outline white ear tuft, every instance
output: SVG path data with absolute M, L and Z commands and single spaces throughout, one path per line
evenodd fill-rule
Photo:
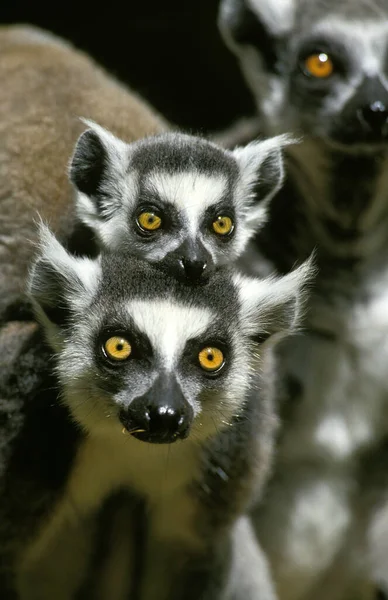
M 283 151 L 286 146 L 297 143 L 295 138 L 287 134 L 283 134 L 263 140 L 255 141 L 244 147 L 239 147 L 231 151 L 238 164 L 240 171 L 240 177 L 238 189 L 238 202 L 245 210 L 247 224 L 256 230 L 261 225 L 266 213 L 268 203 L 283 185 L 285 173 Z
M 284 34 L 292 28 L 294 21 L 296 5 L 295 0 L 246 0 L 248 6 L 255 15 L 257 15 L 267 28 L 273 35 L 279 36 Z
M 250 278 L 240 275 L 235 275 L 235 283 L 238 288 L 241 305 L 241 319 L 246 334 L 255 339 L 263 341 L 275 334 L 284 335 L 293 332 L 300 325 L 303 314 L 303 309 L 309 288 L 312 283 L 316 270 L 314 263 L 314 255 L 313 255 L 299 267 L 285 276 L 271 277 L 262 280 Z
M 252 19 L 256 19 L 270 37 L 279 37 L 284 35 L 291 30 L 295 19 L 296 4 L 295 0 L 221 0 L 218 21 L 220 30 L 227 44 L 233 48 L 236 42 L 238 43 L 242 28 L 247 27 Z
M 117 161 L 121 161 L 123 156 L 125 157 L 127 153 L 127 149 L 129 144 L 125 142 L 103 127 L 94 121 L 88 118 L 80 117 L 81 122 L 83 122 L 88 128 L 88 130 L 94 131 L 104 145 L 106 149 L 110 152 L 112 156 L 116 156 Z
M 61 320 L 71 313 L 85 310 L 90 303 L 97 289 L 101 272 L 100 259 L 78 258 L 69 254 L 51 232 L 47 226 L 41 224 L 39 228 L 39 241 L 40 252 L 31 269 L 28 284 L 28 292 L 36 311 L 38 317 L 47 329 L 54 330 L 62 324 Z
M 82 120 L 89 128 L 81 134 L 77 141 L 69 166 L 69 177 L 78 192 L 76 200 L 76 210 L 79 217 L 85 224 L 92 225 L 94 220 L 112 213 L 120 206 L 120 195 L 117 191 L 118 183 L 125 177 L 129 154 L 129 145 L 117 138 L 111 133 L 93 121 L 82 118 Z

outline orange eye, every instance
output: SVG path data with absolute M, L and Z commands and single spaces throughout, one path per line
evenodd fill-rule
M 212 224 L 213 229 L 215 233 L 222 236 L 230 234 L 232 232 L 234 225 L 232 220 L 229 216 L 219 215 L 216 219 Z
M 113 336 L 106 341 L 103 346 L 104 352 L 109 359 L 116 361 L 123 361 L 127 359 L 131 355 L 132 349 L 130 344 L 125 338 L 118 336 Z
M 162 224 L 162 219 L 156 214 L 152 212 L 142 212 L 138 217 L 138 223 L 141 229 L 148 231 L 154 231 L 160 228 Z
M 305 59 L 304 64 L 304 68 L 306 73 L 316 78 L 322 78 L 320 79 L 328 78 L 332 74 L 334 70 L 334 66 L 332 60 L 326 53 L 322 52 L 323 53 L 315 53 L 310 55 Z
M 214 372 L 218 370 L 223 366 L 224 362 L 224 356 L 221 350 L 217 348 L 213 347 L 206 347 L 200 351 L 198 357 L 199 363 L 202 368 L 203 369 L 208 372 Z

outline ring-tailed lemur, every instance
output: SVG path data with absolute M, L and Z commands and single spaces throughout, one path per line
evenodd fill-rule
M 0 513 L 0 559 L 4 598 L 7 568 L 9 593 L 13 578 L 22 599 L 72 598 L 88 556 L 86 532 L 98 507 L 110 493 L 125 487 L 147 504 L 147 536 L 136 541 L 135 554 L 143 548 L 142 571 L 137 591 L 142 599 L 273 598 L 272 588 L 255 573 L 255 559 L 260 557 L 247 521 L 240 517 L 263 484 L 270 464 L 272 436 L 276 422 L 271 405 L 271 342 L 296 328 L 311 269 L 309 262 L 286 276 L 261 280 L 246 278 L 225 267 L 218 270 L 202 286 L 189 286 L 148 262 L 121 253 L 103 253 L 96 259 L 74 257 L 43 227 L 41 253 L 30 274 L 29 292 L 56 359 L 50 365 L 44 343 L 33 345 L 20 365 L 36 374 L 36 366 L 52 373 L 35 391 L 19 389 L 16 374 L 10 375 L 15 397 L 28 393 L 23 431 L 10 458 L 7 473 L 1 478 Z M 238 554 L 243 550 L 246 557 L 251 553 L 251 566 Z M 65 546 L 70 536 L 71 551 Z M 79 547 L 73 544 L 78 533 Z
M 194 281 L 206 276 L 212 267 L 229 263 L 241 255 L 249 240 L 265 222 L 269 201 L 280 188 L 283 180 L 282 147 L 293 141 L 286 135 L 252 143 L 247 146 L 228 151 L 205 139 L 178 133 L 166 133 L 129 144 L 124 143 L 96 124 L 89 123 L 91 128 L 83 133 L 77 143 L 70 167 L 70 177 L 77 189 L 76 204 L 78 218 L 95 232 L 101 247 L 134 254 L 162 264 L 171 272 Z
M 365 546 L 365 518 L 356 517 L 365 499 L 359 488 L 360 457 L 375 448 L 387 434 L 388 382 L 386 375 L 388 360 L 388 147 L 388 6 L 386 0 L 318 0 L 222 0 L 219 25 L 238 59 L 255 96 L 263 133 L 273 134 L 291 130 L 304 136 L 303 143 L 290 149 L 286 160 L 288 180 L 271 205 L 268 225 L 260 234 L 245 263 L 254 270 L 262 267 L 258 252 L 279 272 L 287 272 L 296 261 L 304 258 L 316 245 L 319 273 L 309 305 L 306 335 L 285 343 L 281 349 L 286 421 L 280 441 L 277 469 L 268 492 L 266 506 L 256 514 L 261 537 L 271 557 L 281 599 L 369 597 L 370 564 L 364 548 L 358 553 L 357 544 Z

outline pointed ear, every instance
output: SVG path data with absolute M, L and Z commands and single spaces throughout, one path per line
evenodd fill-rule
M 239 195 L 238 202 L 246 207 L 246 222 L 255 229 L 263 222 L 267 208 L 267 204 L 280 189 L 283 183 L 285 174 L 283 148 L 298 141 L 288 135 L 281 135 L 262 141 L 255 141 L 244 147 L 238 148 L 232 151 L 240 169 L 240 176 L 238 193 Z
M 314 263 L 313 255 L 299 267 L 288 274 L 280 277 L 271 277 L 261 280 L 249 278 L 239 275 L 235 276 L 235 281 L 238 287 L 241 305 L 240 316 L 246 334 L 258 343 L 262 343 L 273 336 L 279 338 L 296 331 L 300 325 L 303 314 L 303 308 L 316 271 Z
M 97 289 L 101 271 L 99 259 L 76 258 L 68 253 L 46 226 L 40 225 L 39 238 L 40 253 L 31 269 L 28 282 L 28 292 L 38 318 L 45 327 L 49 336 L 57 334 L 60 327 L 66 324 L 73 314 L 84 311 L 90 303 L 93 296 Z
M 111 198 L 108 207 L 105 201 L 107 193 L 113 200 L 115 193 L 115 185 L 118 179 L 124 177 L 128 159 L 128 145 L 100 126 L 89 120 L 81 119 L 89 128 L 81 134 L 76 144 L 74 152 L 69 164 L 69 177 L 76 188 L 83 196 L 77 198 L 77 209 L 88 214 L 99 216 L 111 208 Z M 109 194 L 110 188 L 113 194 Z
M 275 70 L 277 58 L 276 53 L 276 40 L 286 34 L 293 26 L 295 14 L 295 0 L 221 0 L 218 18 L 219 29 L 227 45 L 234 51 L 238 53 L 238 48 L 242 46 L 251 46 L 259 49 L 265 65 L 269 71 Z

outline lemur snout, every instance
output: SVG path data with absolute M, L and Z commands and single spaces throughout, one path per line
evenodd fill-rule
M 172 443 L 179 439 L 183 439 L 188 436 L 193 417 L 193 410 L 184 397 L 179 385 L 173 376 L 159 377 L 148 392 L 143 396 L 136 398 L 127 408 L 120 411 L 119 417 L 124 427 L 138 439 L 150 443 Z
M 184 241 L 181 245 L 167 256 L 165 262 L 166 266 L 168 265 L 170 271 L 174 272 L 179 279 L 189 280 L 192 282 L 199 281 L 206 277 L 213 264 L 212 257 L 210 253 L 204 245 L 199 241 L 189 239 Z
M 189 279 L 193 280 L 193 281 L 201 278 L 205 271 L 207 266 L 207 263 L 200 260 L 192 260 L 183 258 L 179 260 L 179 263 L 184 272 L 185 276 Z
M 388 120 L 388 109 L 385 104 L 380 101 L 377 101 L 365 106 L 358 111 L 357 115 L 363 127 L 371 131 L 376 134 L 381 134 L 383 137 L 387 132 L 385 130 Z

